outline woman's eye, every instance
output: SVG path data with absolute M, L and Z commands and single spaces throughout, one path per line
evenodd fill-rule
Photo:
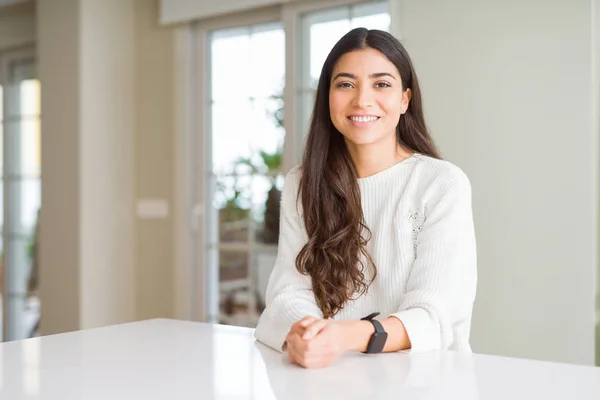
M 336 85 L 337 88 L 350 88 L 353 86 L 348 82 L 341 82 Z
M 389 83 L 385 82 L 379 82 L 374 85 L 378 88 L 384 88 L 391 87 L 391 85 Z

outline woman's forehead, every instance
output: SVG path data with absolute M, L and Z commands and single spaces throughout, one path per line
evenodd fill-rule
M 340 57 L 333 70 L 333 76 L 340 72 L 352 74 L 358 76 L 365 76 L 386 72 L 397 76 L 399 75 L 396 67 L 386 56 L 377 50 L 370 48 L 365 48 L 367 49 L 356 50 L 346 53 Z

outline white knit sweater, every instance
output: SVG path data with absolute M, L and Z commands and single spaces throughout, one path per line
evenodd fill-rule
M 367 248 L 377 267 L 377 275 L 367 294 L 346 304 L 333 320 L 357 320 L 373 312 L 381 312 L 379 318 L 395 316 L 403 322 L 412 345 L 410 352 L 420 352 L 441 349 L 471 351 L 469 341 L 472 310 L 476 292 L 477 272 L 476 244 L 471 204 L 471 188 L 469 180 L 462 170 L 448 162 L 417 154 L 373 176 L 358 179 L 365 222 L 373 234 Z M 281 228 L 277 259 L 267 287 L 266 306 L 254 333 L 257 340 L 279 351 L 283 351 L 283 344 L 292 324 L 306 316 L 323 317 L 312 292 L 310 277 L 300 274 L 295 268 L 295 258 L 308 239 L 303 227 L 301 204 L 296 201 L 301 170 L 298 166 L 287 174 L 282 196 L 281 211 Z M 365 275 L 370 278 L 370 268 Z

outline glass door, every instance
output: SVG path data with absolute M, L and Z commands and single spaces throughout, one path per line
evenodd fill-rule
M 320 69 L 332 45 L 351 28 L 360 26 L 388 31 L 390 22 L 386 1 L 370 2 L 326 0 L 320 2 L 299 2 L 201 21 L 194 28 L 194 41 L 182 33 L 182 49 L 190 48 L 193 55 L 185 63 L 193 73 L 188 77 L 187 69 L 182 69 L 182 75 L 194 90 L 182 89 L 186 104 L 190 104 L 190 111 L 184 112 L 184 131 L 194 132 L 183 143 L 188 143 L 190 161 L 181 163 L 189 176 L 189 192 L 182 192 L 184 210 L 192 216 L 190 244 L 182 244 L 182 254 L 189 255 L 190 262 L 183 265 L 181 275 L 191 275 L 192 315 L 202 321 L 254 327 L 264 307 L 267 282 L 276 260 L 279 235 L 279 205 L 285 172 L 300 162 Z
M 211 179 L 209 183 L 212 203 L 209 209 L 207 244 L 209 282 L 218 285 L 217 297 L 218 309 L 211 312 L 219 323 L 254 327 L 264 306 L 267 280 L 275 261 L 279 231 L 279 204 L 283 180 L 281 163 L 285 133 L 283 127 L 283 91 L 285 68 L 285 39 L 281 23 L 264 23 L 211 31 L 209 36 L 210 68 L 210 139 Z
M 0 83 L 2 87 L 3 108 L 2 117 L 2 176 L 1 185 L 3 193 L 3 212 L 0 218 L 2 225 L 2 304 L 3 340 L 7 341 L 31 337 L 38 334 L 40 310 L 38 291 L 38 266 L 36 252 L 38 214 L 41 203 L 41 148 L 40 125 L 40 82 L 36 79 L 35 64 L 31 52 L 17 54 L 6 54 L 0 55 L 2 65 Z

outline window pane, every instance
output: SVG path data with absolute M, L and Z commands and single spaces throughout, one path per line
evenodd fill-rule
M 17 117 L 17 119 L 9 121 L 5 121 L 6 132 L 11 134 L 6 139 L 6 143 L 10 148 L 7 172 L 11 178 L 18 177 L 39 177 L 41 172 L 41 146 L 40 123 L 39 117 Z
M 221 102 L 215 102 L 212 107 L 213 145 L 213 169 L 218 174 L 232 174 L 236 172 L 240 175 L 247 175 L 253 172 L 259 172 L 268 173 L 269 171 L 259 153 L 263 151 L 271 154 L 279 151 L 284 137 L 282 127 L 278 126 L 277 117 L 279 107 L 277 99 L 260 99 L 255 101 L 248 100 Z M 231 109 L 235 110 L 235 118 L 231 117 Z
M 4 181 L 0 179 L 0 231 L 3 232 L 4 218 Z M 3 251 L 3 235 L 0 235 L 0 265 L 2 261 L 2 259 L 1 255 Z M 1 284 L 0 287 L 0 292 L 4 289 Z M 2 270 L 0 267 L 0 274 Z
M 223 322 L 239 325 L 245 325 L 244 316 L 249 315 L 249 298 L 248 294 L 249 284 L 249 263 L 247 251 L 235 251 L 221 250 L 219 253 L 219 276 L 220 294 L 220 310 Z
M 0 239 L 0 303 L 0 342 L 4 340 L 3 335 L 3 323 L 4 319 L 3 314 L 3 303 L 6 299 L 4 295 L 6 284 L 4 283 L 5 279 L 5 271 L 6 271 L 4 263 L 4 234 L 0 234 Z M 4 211 L 3 213 L 4 207 L 3 208 L 4 199 L 3 186 L 3 181 L 4 180 L 0 179 L 0 232 L 4 232 L 3 223 L 4 225 Z M 2 126 L 0 122 L 0 128 Z M 0 381 L 1 384 L 1 378 Z
M 214 35 L 211 45 L 211 70 L 212 78 L 211 83 L 212 99 L 216 101 L 223 100 L 233 100 L 246 99 L 251 96 L 251 87 L 250 83 L 252 79 L 248 67 L 250 58 L 251 44 L 250 36 L 246 33 L 242 34 L 236 34 L 239 30 L 235 30 L 229 35 Z M 238 111 L 233 108 L 231 111 L 232 115 Z
M 28 179 L 5 179 L 4 184 L 5 190 L 9 191 L 9 211 L 11 219 L 7 228 L 8 235 L 30 236 L 34 230 L 37 221 L 38 213 L 41 203 L 41 181 L 38 177 Z
M 20 105 L 20 93 L 19 86 L 11 83 L 8 83 L 4 88 L 4 115 L 4 120 L 13 120 L 21 116 Z
M 40 123 L 39 117 L 30 117 L 30 118 L 22 121 L 21 128 L 20 146 L 21 148 L 21 174 L 28 177 L 39 177 L 41 173 L 41 146 Z
M 379 14 L 361 17 L 356 18 L 352 19 L 351 24 L 352 28 L 363 27 L 370 29 L 375 29 L 387 31 L 389 30 L 390 21 L 390 17 L 388 13 L 384 14 Z
M 10 333 L 12 337 L 28 338 L 34 329 L 39 313 L 39 306 L 35 300 L 35 296 L 28 296 L 36 292 L 37 284 L 37 275 L 34 262 L 34 249 L 32 246 L 33 242 L 28 238 L 24 237 L 13 237 L 9 236 L 6 246 L 7 251 L 5 261 L 10 269 L 11 274 L 6 277 L 11 281 L 7 282 L 11 289 L 12 294 L 9 304 L 9 314 L 15 317 L 14 323 L 10 326 Z
M 231 99 L 233 100 L 219 102 L 215 101 L 212 106 L 213 158 L 213 168 L 215 172 L 220 173 L 226 168 L 232 165 L 238 156 L 249 156 L 249 147 L 252 141 L 252 137 L 245 128 L 250 125 L 253 118 L 252 111 L 252 101 L 248 99 Z
M 350 21 L 346 19 L 321 23 L 317 23 L 310 26 L 310 87 L 316 88 L 316 84 L 319 78 L 324 61 L 334 45 L 339 39 L 351 29 Z
M 0 121 L 0 178 L 3 177 L 4 173 L 4 128 L 5 122 Z
M 234 251 L 220 250 L 220 282 L 229 282 L 243 280 L 248 277 L 248 253 L 244 251 Z M 227 289 L 233 292 L 237 287 L 234 285 Z
M 386 16 L 389 18 L 389 2 L 385 1 L 380 1 L 376 2 L 369 2 L 355 5 L 351 6 L 351 19 L 355 20 L 360 18 L 367 17 L 375 16 L 379 17 Z M 362 25 L 369 29 L 383 29 L 380 27 L 372 26 L 368 25 Z
M 221 217 L 230 222 L 238 222 L 251 216 L 260 221 L 264 212 L 268 193 L 272 185 L 268 157 L 277 154 L 281 151 L 283 140 L 283 130 L 278 122 L 277 113 L 281 106 L 280 99 L 263 99 L 232 102 L 215 102 L 212 107 L 213 137 L 213 168 L 217 177 L 217 188 L 214 206 L 222 210 Z M 221 240 L 245 240 L 246 236 L 235 235 L 230 232 Z M 236 110 L 236 118 L 229 117 L 231 108 Z M 242 225 L 233 223 L 226 226 L 233 227 L 239 225 L 241 230 Z
M 252 35 L 250 41 L 250 54 L 249 71 L 245 71 L 242 75 L 250 82 L 250 93 L 253 98 L 264 98 L 276 94 L 282 93 L 284 84 L 285 64 L 285 57 L 280 56 L 285 53 L 285 39 L 283 30 L 278 29 L 259 32 Z
M 36 116 L 40 114 L 40 85 L 38 80 L 25 80 L 20 83 L 20 111 L 21 115 L 32 116 Z
M 275 247 L 278 239 L 280 193 L 282 177 L 280 171 L 284 137 L 283 118 L 283 96 L 285 69 L 285 37 L 280 23 L 271 23 L 216 31 L 211 34 L 211 101 L 210 105 L 212 146 L 211 151 L 212 174 L 215 178 L 212 217 L 216 223 L 209 225 L 208 262 L 210 271 L 219 271 L 220 322 L 254 327 L 260 311 L 257 306 L 256 266 L 250 262 L 257 248 Z
M 280 56 L 285 53 L 285 39 L 283 31 L 278 24 L 270 24 L 273 29 L 266 29 L 262 26 L 230 29 L 214 32 L 211 47 L 212 99 L 216 101 L 231 99 L 246 99 L 260 97 L 266 97 L 283 90 L 285 67 L 285 57 Z
M 4 174 L 1 185 L 7 199 L 2 198 L 5 208 L 3 225 L 4 239 L 3 247 L 6 276 L 6 286 L 14 294 L 5 299 L 7 313 L 6 317 L 8 334 L 5 340 L 26 338 L 35 333 L 39 314 L 39 301 L 37 297 L 37 267 L 36 246 L 38 214 L 41 203 L 40 158 L 40 83 L 35 79 L 35 65 L 33 60 L 20 60 L 10 62 L 9 73 L 9 85 L 4 87 L 3 98 L 6 110 L 1 141 L 8 157 L 2 160 Z
M 38 219 L 38 214 L 41 204 L 41 179 L 32 178 L 30 179 L 23 179 L 20 183 L 21 204 L 20 211 L 20 221 L 23 231 L 31 235 L 34 230 Z

